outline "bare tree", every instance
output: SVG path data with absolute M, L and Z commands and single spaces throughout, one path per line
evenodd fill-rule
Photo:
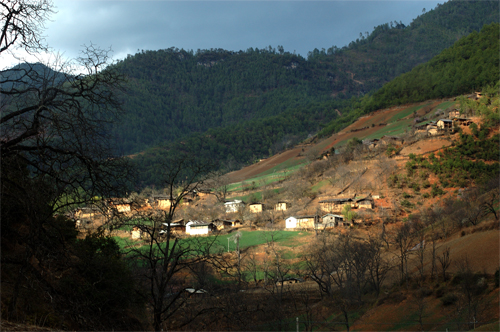
M 35 55 L 48 49 L 43 37 L 44 23 L 53 11 L 52 1 L 1 1 L 0 55 L 11 53 L 21 62 L 15 68 L 0 70 L 0 147 L 2 240 L 13 241 L 18 248 L 15 257 L 2 253 L 2 267 L 14 267 L 19 276 L 15 281 L 14 289 L 40 289 L 56 303 L 75 303 L 74 299 L 63 296 L 53 272 L 60 273 L 71 264 L 71 254 L 67 242 L 75 231 L 73 223 L 61 216 L 55 219 L 54 214 L 61 214 L 77 204 L 93 202 L 95 197 L 110 197 L 124 192 L 131 173 L 124 160 L 114 154 L 108 128 L 121 112 L 119 95 L 123 90 L 124 79 L 120 74 L 108 67 L 111 62 L 109 50 L 103 50 L 91 45 L 84 48 L 79 59 L 66 63 L 56 56 L 54 61 L 45 65 L 24 63 L 16 50 L 21 49 Z M 15 309 L 19 298 L 17 293 L 10 299 L 9 314 Z M 72 70 L 76 65 L 84 71 L 78 74 Z
M 39 0 L 37 1 L 5 1 L 0 3 L 2 28 L 0 38 L 0 54 L 13 48 L 21 48 L 31 54 L 40 52 L 48 49 L 42 34 L 45 27 L 44 24 L 54 12 L 52 2 L 48 0 Z
M 484 277 L 472 271 L 467 255 L 461 258 L 456 264 L 458 270 L 457 274 L 460 279 L 458 300 L 456 304 L 457 319 L 460 324 L 460 329 L 466 329 L 468 330 L 475 329 L 481 321 L 481 317 L 485 309 L 485 305 L 483 300 L 485 296 L 485 291 L 488 287 L 487 282 Z
M 392 268 L 389 262 L 383 257 L 382 252 L 383 245 L 381 241 L 374 238 L 370 238 L 368 243 L 367 252 L 366 254 L 371 258 L 368 261 L 367 271 L 368 275 L 368 280 L 370 284 L 375 291 L 378 297 L 381 291 L 381 287 L 387 276 L 389 272 Z
M 216 237 L 193 237 L 184 240 L 179 238 L 173 230 L 172 223 L 175 213 L 183 198 L 203 184 L 206 175 L 211 169 L 211 165 L 200 164 L 193 160 L 192 154 L 187 153 L 182 156 L 177 155 L 166 161 L 161 170 L 170 204 L 169 210 L 149 210 L 135 214 L 133 218 L 125 222 L 140 228 L 145 235 L 143 242 L 145 245 L 139 248 L 133 246 L 130 250 L 130 254 L 138 264 L 137 269 L 140 278 L 149 291 L 141 296 L 151 304 L 153 326 L 157 332 L 162 329 L 165 321 L 174 315 L 181 309 L 188 299 L 183 291 L 188 286 L 186 278 L 180 278 L 179 274 L 190 270 L 194 271 L 198 266 L 204 266 L 213 253 L 216 243 Z M 179 323 L 180 327 L 190 322 L 185 321 Z
M 381 261 L 373 262 L 370 248 L 370 244 L 364 241 L 355 239 L 350 235 L 342 235 L 335 239 L 331 236 L 323 234 L 322 236 L 318 236 L 316 245 L 310 250 L 310 254 L 306 256 L 305 260 L 312 280 L 316 282 L 322 295 L 328 299 L 332 300 L 334 305 L 342 312 L 347 330 L 349 330 L 351 324 L 349 318 L 349 314 L 351 310 L 362 303 L 363 290 L 370 281 L 370 272 L 373 273 L 371 281 L 380 285 L 385 276 L 386 271 L 382 271 Z M 371 250 L 377 250 L 375 247 Z
M 438 257 L 438 259 L 441 265 L 442 271 L 443 281 L 447 281 L 447 277 L 446 272 L 449 267 L 451 264 L 450 252 L 450 248 L 449 247 L 445 247 L 447 248 L 443 251 L 442 256 Z
M 230 180 L 228 176 L 223 174 L 218 173 L 212 178 L 210 182 L 214 187 L 214 191 L 213 191 L 219 202 L 224 203 L 226 200 L 227 195 L 229 190 Z
M 414 252 L 409 249 L 412 249 L 415 235 L 411 226 L 408 222 L 399 227 L 395 235 L 393 240 L 395 245 L 398 250 L 397 254 L 399 259 L 399 265 L 400 281 L 408 284 L 409 274 L 408 268 L 408 264 L 410 257 Z

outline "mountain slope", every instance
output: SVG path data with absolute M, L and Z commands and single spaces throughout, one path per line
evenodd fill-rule
M 474 1 L 468 2 L 450 1 L 418 17 L 407 27 L 401 24 L 386 24 L 376 27 L 370 35 L 341 49 L 335 47 L 323 51 L 315 50 L 310 53 L 307 60 L 278 48 L 257 49 L 235 52 L 219 49 L 188 51 L 173 48 L 165 50 L 139 52 L 118 63 L 115 67 L 130 78 L 129 95 L 124 96 L 126 114 L 115 130 L 123 154 L 135 153 L 159 144 L 172 142 L 212 128 L 232 126 L 245 122 L 279 115 L 286 111 L 316 103 L 321 103 L 361 95 L 378 88 L 398 75 L 412 69 L 415 65 L 427 61 L 463 36 L 488 23 L 499 21 L 497 1 Z M 269 147 L 269 138 L 263 136 L 262 143 Z M 317 124 L 325 122 L 325 115 L 320 115 Z M 335 113 L 331 113 L 326 116 L 332 118 Z

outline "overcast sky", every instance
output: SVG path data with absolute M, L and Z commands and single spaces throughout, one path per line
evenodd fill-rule
M 309 1 L 97 1 L 55 0 L 56 14 L 52 15 L 52 21 L 47 23 L 45 33 L 48 44 L 55 50 L 63 53 L 65 57 L 76 58 L 82 45 L 93 43 L 103 48 L 112 47 L 115 59 L 121 59 L 140 50 L 154 50 L 175 47 L 190 50 L 220 48 L 234 51 L 282 45 L 286 51 L 295 52 L 305 57 L 315 48 L 328 48 L 334 45 L 341 47 L 358 38 L 360 32 L 371 32 L 375 26 L 395 20 L 408 24 L 422 12 L 423 8 L 430 10 L 443 1 Z M 8 59 L 0 59 L 5 66 Z

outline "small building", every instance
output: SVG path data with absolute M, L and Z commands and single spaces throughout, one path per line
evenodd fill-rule
M 184 220 L 185 219 L 177 219 L 179 220 L 172 221 L 170 224 L 170 228 L 172 233 L 177 234 L 182 234 L 186 233 L 186 226 Z M 168 223 L 162 223 L 163 229 L 158 232 L 162 235 L 168 234 L 167 233 L 167 229 L 169 225 Z
M 199 221 L 190 221 L 186 224 L 185 228 L 186 230 L 186 234 L 191 235 L 206 235 L 210 233 L 212 231 L 216 229 L 216 227 L 211 222 Z
M 227 227 L 232 227 L 241 226 L 241 221 L 239 220 L 222 220 L 223 224 L 224 224 L 224 228 Z
M 434 136 L 439 135 L 439 129 L 436 123 L 432 122 L 428 124 L 426 128 L 427 134 L 429 136 Z
M 286 228 L 297 228 L 297 218 L 293 216 L 289 216 L 285 221 L 286 225 Z
M 138 240 L 142 238 L 142 231 L 139 227 L 135 226 L 134 226 L 131 232 L 131 236 L 133 240 Z
M 151 206 L 158 208 L 158 209 L 167 210 L 169 209 L 171 205 L 171 201 L 168 196 L 164 195 L 156 195 L 158 196 L 153 196 L 151 200 Z
M 244 208 L 244 203 L 240 200 L 233 200 L 235 201 L 230 201 L 225 203 L 225 209 L 226 213 L 231 213 L 238 212 L 243 206 Z
M 98 213 L 98 209 L 93 207 L 83 207 L 75 210 L 74 215 L 75 219 L 93 219 Z
M 109 207 L 119 213 L 127 213 L 131 211 L 131 203 L 123 199 L 113 198 L 115 199 L 109 199 L 108 202 Z
M 263 211 L 264 205 L 265 204 L 259 203 L 253 203 L 249 205 L 249 211 L 252 213 L 261 213 Z
M 338 226 L 338 224 L 344 220 L 343 216 L 332 214 L 328 213 L 330 214 L 325 214 L 325 215 L 321 217 L 322 225 L 326 227 L 334 227 Z
M 355 203 L 353 199 L 351 198 L 336 198 L 332 199 L 328 199 L 319 201 L 319 204 L 322 211 L 329 212 L 338 212 L 342 211 L 343 206 L 347 204 L 351 206 L 351 207 L 355 207 Z
M 276 283 L 277 286 L 288 285 L 293 284 L 300 283 L 304 281 L 304 279 L 300 278 L 295 278 L 291 277 L 289 278 L 285 278 L 282 280 L 278 280 Z
M 437 125 L 438 129 L 442 130 L 449 129 L 453 128 L 453 121 L 449 119 L 440 119 L 437 121 Z
M 319 216 L 315 215 L 310 215 L 312 216 L 292 216 L 286 219 L 286 228 L 314 228 L 316 223 L 319 221 Z
M 290 204 L 286 202 L 279 202 L 277 203 L 276 203 L 274 208 L 276 212 L 277 211 L 286 211 L 290 206 Z
M 373 200 L 371 196 L 372 195 L 356 200 L 356 204 L 358 208 L 364 208 L 373 209 L 374 203 L 373 205 Z
M 472 119 L 466 118 L 462 118 L 456 117 L 452 119 L 454 127 L 455 126 L 468 126 L 474 122 L 474 121 L 470 120 Z

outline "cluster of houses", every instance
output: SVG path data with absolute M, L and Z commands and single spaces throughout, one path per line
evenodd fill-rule
M 320 209 L 327 213 L 322 216 L 317 215 L 311 216 L 290 216 L 285 221 L 286 229 L 297 228 L 317 229 L 320 228 L 331 228 L 339 226 L 351 226 L 353 221 L 346 221 L 340 214 L 344 206 L 348 205 L 355 209 L 362 208 L 373 208 L 373 197 L 369 194 L 360 197 L 355 195 L 351 197 L 326 199 L 319 201 Z M 175 220 L 168 224 L 164 223 L 161 228 L 160 235 L 165 234 L 169 231 L 178 235 L 194 236 L 199 235 L 206 235 L 212 232 L 235 227 L 242 225 L 241 221 L 236 219 L 229 220 L 217 219 L 211 221 L 193 220 L 186 221 L 180 219 Z M 274 206 L 266 206 L 262 203 L 252 203 L 246 206 L 244 202 L 240 200 L 229 201 L 224 204 L 225 212 L 229 214 L 239 212 L 242 208 L 247 207 L 250 213 L 260 213 L 267 209 L 272 209 L 276 211 L 287 211 L 290 207 L 290 203 L 282 201 L 277 202 Z M 104 216 L 101 210 L 96 207 L 84 207 L 76 210 L 73 215 L 79 228 L 87 228 L 93 221 Z M 130 214 L 138 208 L 133 206 L 136 203 L 121 199 L 111 199 L 106 202 L 106 212 L 126 214 Z M 168 197 L 164 196 L 154 196 L 142 203 L 140 208 L 154 208 L 166 210 L 170 208 L 172 203 Z M 131 234 L 133 239 L 139 239 L 143 237 L 143 229 L 137 226 L 132 229 Z M 191 195 L 184 200 L 182 204 L 190 204 L 191 200 L 195 199 L 195 195 Z M 199 197 L 200 193 L 195 193 Z
M 338 214 L 334 214 L 333 212 L 340 213 L 346 204 L 353 209 L 373 209 L 374 205 L 374 198 L 371 194 L 363 195 L 357 199 L 356 193 L 353 197 L 335 198 L 327 199 L 319 201 L 320 208 L 322 211 L 329 212 L 322 216 L 318 215 L 294 216 L 290 216 L 285 221 L 287 229 L 299 228 L 308 229 L 326 229 L 341 226 L 351 227 L 354 223 L 354 220 L 347 220 L 342 216 Z

